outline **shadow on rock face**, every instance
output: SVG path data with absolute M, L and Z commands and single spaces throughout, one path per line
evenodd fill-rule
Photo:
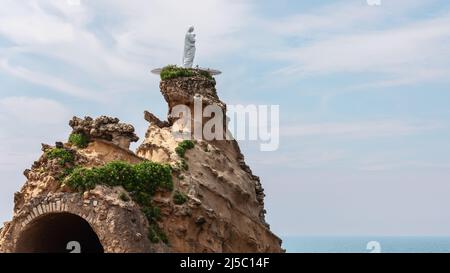
M 76 215 L 68 213 L 55 213 L 43 216 L 30 223 L 28 228 L 21 233 L 16 246 L 16 252 L 23 253 L 68 253 L 72 251 L 87 253 L 103 253 L 103 248 L 97 235 L 87 222 L 82 218 Z M 74 243 L 69 244 L 70 241 Z

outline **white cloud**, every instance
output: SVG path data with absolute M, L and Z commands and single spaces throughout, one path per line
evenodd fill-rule
M 2 189 L 2 194 L 8 194 L 12 196 L 14 191 L 19 189 L 24 180 L 21 174 L 25 168 L 29 168 L 34 160 L 36 160 L 41 153 L 41 143 L 53 143 L 57 141 L 65 140 L 69 131 L 68 121 L 71 117 L 70 110 L 63 105 L 56 101 L 43 98 L 19 97 L 9 97 L 0 99 L 0 140 L 2 144 L 0 147 L 0 172 L 3 181 L 9 184 Z M 7 182 L 5 176 L 9 177 Z M 5 211 L 1 210 L 1 214 Z
M 25 180 L 22 174 L 24 169 L 29 168 L 41 153 L 41 143 L 53 143 L 57 141 L 65 140 L 69 131 L 68 121 L 70 117 L 70 111 L 67 107 L 56 101 L 44 98 L 20 97 L 8 97 L 0 99 L 0 143 L 0 175 L 2 183 L 0 194 L 0 223 L 10 219 L 13 205 L 13 193 L 19 190 Z
M 74 28 L 70 23 L 66 22 L 54 15 L 47 13 L 37 1 L 24 1 L 2 0 L 2 8 L 0 11 L 0 34 L 18 44 L 23 45 L 34 45 L 72 42 L 75 39 L 74 34 Z
M 65 106 L 55 101 L 43 98 L 19 97 L 8 97 L 0 99 L 0 119 L 2 122 L 2 127 L 5 127 L 8 123 L 13 125 L 14 127 L 22 125 L 29 126 L 40 126 L 52 124 L 58 124 L 62 122 L 67 122 L 68 117 L 70 117 L 70 112 Z
M 365 1 L 336 1 L 304 11 L 298 13 L 281 19 L 274 22 L 268 22 L 266 27 L 273 32 L 286 36 L 293 37 L 320 38 L 324 38 L 335 35 L 340 35 L 347 33 L 364 32 L 368 30 L 384 26 L 387 19 L 389 19 L 390 23 L 404 20 L 410 13 L 434 2 L 434 0 L 425 2 L 420 0 L 397 0 L 384 3 L 382 8 L 374 8 L 366 4 Z
M 234 35 L 249 22 L 251 17 L 249 9 L 249 1 L 233 1 L 213 0 L 203 1 L 199 0 L 189 1 L 178 1 L 174 0 L 164 1 L 155 1 L 135 0 L 130 2 L 116 1 L 100 1 L 114 10 L 119 17 L 127 19 L 118 26 L 109 27 L 109 30 L 117 42 L 118 49 L 135 54 L 141 54 L 159 59 L 161 53 L 178 63 L 181 57 L 184 35 L 189 25 L 194 25 L 198 33 L 198 57 L 209 57 L 228 53 L 240 47 L 240 43 Z M 172 54 L 172 56 L 165 55 Z
M 148 71 L 153 67 L 180 62 L 184 32 L 189 25 L 195 25 L 198 33 L 197 63 L 207 66 L 212 61 L 225 60 L 239 51 L 263 58 L 267 61 L 280 60 L 287 65 L 277 72 L 295 77 L 339 72 L 383 74 L 383 79 L 369 84 L 372 86 L 397 85 L 448 78 L 450 71 L 449 63 L 450 49 L 446 46 L 450 33 L 450 18 L 445 13 L 436 19 L 430 19 L 415 23 L 405 19 L 411 13 L 429 4 L 416 0 L 401 0 L 385 3 L 379 8 L 368 7 L 363 1 L 339 2 L 284 18 L 268 19 L 257 14 L 256 1 L 197 0 L 189 1 L 133 0 L 129 1 L 113 0 L 81 1 L 79 5 L 71 5 L 66 1 L 53 0 L 45 1 L 24 1 L 2 0 L 7 9 L 0 10 L 0 36 L 11 41 L 15 46 L 0 49 L 0 57 L 6 60 L 9 67 L 3 71 L 36 84 L 47 86 L 71 96 L 90 99 L 107 94 L 141 89 L 149 84 Z M 43 67 L 41 71 L 33 71 L 32 67 L 39 66 L 39 61 L 34 60 L 34 56 L 42 57 L 72 71 L 78 71 L 77 76 L 54 73 L 51 68 Z M 95 88 L 82 86 L 86 82 L 95 84 Z M 289 39 L 302 41 L 292 44 Z
M 280 58 L 299 61 L 297 65 L 293 65 L 289 70 L 307 73 L 354 72 L 380 71 L 387 72 L 398 72 L 394 70 L 405 68 L 419 68 L 423 65 L 427 66 L 434 63 L 438 65 L 442 63 L 442 56 L 450 56 L 450 49 L 444 45 L 450 40 L 450 17 L 389 30 L 373 32 L 362 34 L 340 36 L 315 42 L 309 45 L 278 54 Z
M 241 48 L 241 41 L 234 36 L 249 18 L 247 1 L 227 1 L 223 0 L 193 1 L 188 2 L 155 0 L 151 1 L 138 0 L 128 1 L 83 1 L 78 5 L 70 5 L 65 1 L 19 1 L 5 0 L 8 8 L 0 10 L 0 38 L 5 38 L 15 45 L 0 49 L 0 56 L 3 60 L 3 71 L 32 83 L 47 86 L 71 96 L 76 96 L 87 99 L 108 93 L 141 89 L 149 83 L 148 75 L 150 68 L 171 63 L 179 63 L 181 59 L 184 34 L 189 25 L 194 24 L 198 31 L 198 47 L 197 62 L 207 65 L 209 58 L 220 57 Z M 39 65 L 43 58 L 69 71 L 77 71 L 76 75 L 67 75 L 51 70 L 56 66 L 44 67 Z M 81 85 L 86 82 L 96 84 L 95 93 Z M 31 69 L 37 66 L 42 68 L 39 72 Z M 41 59 L 35 61 L 36 56 Z
M 381 9 L 375 9 L 362 5 L 355 4 L 354 2 L 345 2 L 344 4 L 340 3 L 333 3 L 317 9 L 311 10 L 283 18 L 275 22 L 267 22 L 267 28 L 274 32 L 284 36 L 295 37 L 321 37 L 350 30 L 348 29 L 356 24 L 364 24 L 373 23 L 382 17 Z
M 68 121 L 71 117 L 70 110 L 63 105 L 55 101 L 43 98 L 19 97 L 9 97 L 0 99 L 0 140 L 2 144 L 0 147 L 0 174 L 9 175 L 22 179 L 8 182 L 13 183 L 17 186 L 16 190 L 23 181 L 21 174 L 24 169 L 30 166 L 40 153 L 41 143 L 53 143 L 57 141 L 65 140 L 69 131 Z M 12 190 L 14 187 L 7 187 Z
M 342 150 L 333 150 L 311 149 L 307 149 L 300 152 L 294 151 L 296 152 L 280 152 L 279 154 L 275 154 L 269 157 L 263 157 L 259 155 L 255 156 L 255 155 L 249 157 L 249 161 L 258 164 L 266 166 L 273 166 L 275 165 L 281 168 L 289 167 L 295 169 L 308 169 L 328 166 L 333 165 L 337 162 L 342 160 L 348 158 L 348 153 Z
M 298 15 L 281 22 L 276 26 L 281 39 L 289 39 L 293 37 L 302 41 L 299 46 L 287 46 L 282 50 L 273 51 L 266 54 L 275 59 L 283 61 L 288 65 L 276 72 L 281 74 L 307 77 L 311 75 L 323 75 L 335 73 L 368 73 L 382 78 L 379 82 L 375 82 L 371 85 L 402 85 L 426 81 L 447 80 L 450 75 L 450 49 L 448 45 L 450 41 L 450 13 L 444 13 L 423 19 L 409 20 L 402 18 L 417 8 L 421 8 L 420 4 L 411 4 L 407 1 L 400 1 L 398 5 L 392 8 L 386 7 L 375 8 L 371 7 L 346 4 L 328 7 L 313 15 Z
M 8 60 L 4 59 L 0 59 L 0 70 L 18 78 L 22 79 L 35 84 L 48 87 L 53 90 L 55 90 L 65 94 L 79 97 L 87 99 L 97 100 L 101 100 L 100 96 L 95 92 L 91 90 L 86 89 L 77 85 L 70 83 L 61 78 L 37 71 L 33 71 L 21 66 L 13 66 L 9 64 Z
M 443 123 L 435 121 L 416 121 L 412 122 L 395 120 L 380 120 L 378 121 L 348 122 L 322 123 L 317 123 L 296 125 L 281 127 L 280 132 L 281 136 L 292 137 L 325 136 L 339 137 L 338 136 L 354 138 L 387 137 L 394 136 L 402 136 L 420 133 L 432 130 L 440 129 L 446 127 Z

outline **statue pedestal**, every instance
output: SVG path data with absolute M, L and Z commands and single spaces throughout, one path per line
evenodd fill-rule
M 212 76 L 218 75 L 222 73 L 221 71 L 213 69 L 207 68 L 195 67 L 197 68 L 188 68 L 194 70 L 199 70 L 207 72 Z M 151 69 L 151 73 L 158 75 L 160 75 L 161 72 L 163 68 L 157 68 L 152 70 Z

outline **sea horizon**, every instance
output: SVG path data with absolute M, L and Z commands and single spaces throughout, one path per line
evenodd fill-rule
M 380 236 L 378 235 L 361 235 L 353 236 L 345 235 L 341 236 L 325 235 L 311 235 L 309 236 L 282 236 L 283 243 L 282 247 L 289 253 L 369 253 L 373 252 L 386 253 L 450 253 L 450 236 L 429 236 L 407 235 L 403 236 L 387 235 Z

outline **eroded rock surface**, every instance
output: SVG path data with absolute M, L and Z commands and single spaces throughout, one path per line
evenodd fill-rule
M 264 191 L 259 178 L 255 176 L 247 165 L 236 141 L 222 140 L 209 141 L 195 140 L 194 148 L 187 150 L 182 158 L 175 150 L 182 141 L 171 130 L 176 118 L 168 115 L 167 121 L 163 121 L 147 111 L 144 117 L 150 124 L 143 141 L 135 153 L 128 150 L 130 142 L 138 140 L 131 125 L 119 123 L 118 119 L 103 116 L 97 119 L 87 118 L 82 119 L 74 117 L 70 122 L 73 132 L 86 135 L 90 142 L 86 148 L 78 148 L 68 143 L 57 143 L 53 146 L 43 145 L 43 154 L 24 175 L 28 178 L 22 189 L 15 194 L 14 216 L 11 222 L 6 223 L 0 233 L 0 252 L 10 252 L 33 249 L 33 241 L 24 235 L 49 215 L 68 213 L 78 216 L 86 221 L 97 235 L 105 252 L 282 252 L 281 240 L 271 232 L 264 218 Z M 134 164 L 144 160 L 170 164 L 173 171 L 174 191 L 157 191 L 150 202 L 161 210 L 161 217 L 156 225 L 167 235 L 168 243 L 152 243 L 146 235 L 149 223 L 137 204 L 125 196 L 129 194 L 121 187 L 112 188 L 100 185 L 83 193 L 75 192 L 64 184 L 64 173 L 77 166 L 92 168 L 100 166 L 112 161 L 122 161 Z M 176 104 L 183 104 L 193 109 L 194 96 L 202 96 L 204 104 L 217 104 L 224 112 L 227 106 L 218 98 L 214 80 L 198 76 L 163 80 L 160 85 L 162 93 L 169 106 L 169 112 Z M 62 164 L 59 160 L 49 158 L 47 151 L 56 147 L 73 154 L 73 161 Z M 177 205 L 174 201 L 174 194 L 181 194 L 186 197 L 186 202 Z
M 110 141 L 119 146 L 128 149 L 131 142 L 135 142 L 139 140 L 139 137 L 134 133 L 135 129 L 132 125 L 123 123 L 118 123 L 121 121 L 117 118 L 114 118 L 105 116 L 101 116 L 101 117 L 94 119 L 90 117 L 86 117 L 83 119 L 77 117 L 73 117 L 69 124 L 73 129 L 73 133 L 81 133 L 91 139 L 101 139 L 105 140 Z

